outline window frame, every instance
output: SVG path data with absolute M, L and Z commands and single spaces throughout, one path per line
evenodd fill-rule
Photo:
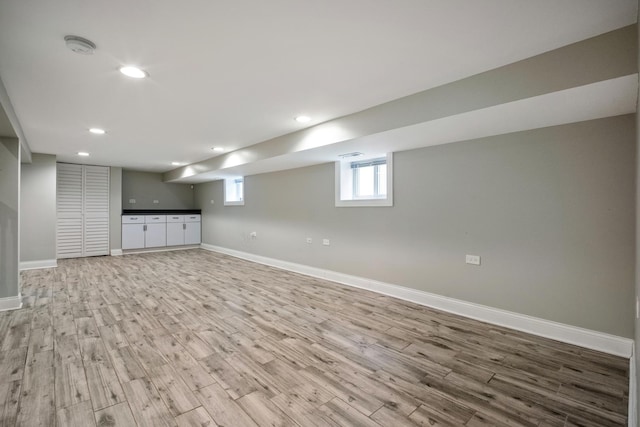
M 355 160 L 344 160 L 335 162 L 335 207 L 389 207 L 393 206 L 393 153 L 388 153 Z M 353 169 L 351 164 L 355 162 L 360 162 L 373 161 L 380 158 L 385 158 L 387 167 L 386 176 L 386 197 L 363 198 L 355 197 L 355 185 L 357 185 L 356 178 L 353 173 Z M 341 198 L 344 191 L 351 195 L 351 198 Z M 374 172 L 374 189 L 376 185 L 376 175 Z
M 244 206 L 245 202 L 245 182 L 244 177 L 233 177 L 231 178 L 225 178 L 223 181 L 223 192 L 224 206 Z M 238 184 L 239 179 L 242 184 L 242 194 L 239 200 L 228 200 L 227 193 L 228 192 L 227 188 L 231 181 L 235 182 L 231 184 Z

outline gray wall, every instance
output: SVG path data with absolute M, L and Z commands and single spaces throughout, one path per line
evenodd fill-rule
M 221 181 L 196 185 L 196 205 L 203 210 L 203 242 L 219 246 L 392 283 L 476 303 L 626 337 L 633 337 L 634 235 L 628 231 L 634 229 L 635 154 L 634 117 L 630 115 L 396 153 L 394 157 L 394 208 L 335 208 L 334 203 L 334 164 L 245 177 L 245 207 L 223 207 Z M 481 255 L 481 267 L 465 265 L 465 254 Z M 331 246 L 321 246 L 323 237 L 331 239 Z M 257 231 L 257 240 L 247 238 L 251 231 Z M 314 239 L 312 246 L 305 243 L 306 236 Z
M 109 208 L 110 212 L 109 216 L 110 220 L 110 235 L 109 244 L 110 250 L 121 249 L 121 225 L 122 203 L 122 168 L 116 167 L 110 167 L 110 201 Z
M 0 138 L 0 298 L 13 297 L 19 295 L 19 226 L 20 148 L 18 140 L 14 138 Z
M 635 255 L 635 304 L 640 304 L 640 249 L 640 212 L 640 123 L 640 110 L 636 108 L 636 194 L 636 203 L 635 207 L 636 211 L 636 223 L 635 234 L 636 238 Z M 634 352 L 636 356 L 636 384 L 640 384 L 640 357 L 638 356 L 640 351 L 640 318 L 634 312 L 635 336 L 635 347 Z M 637 396 L 635 414 L 629 414 L 637 419 L 637 409 L 640 408 L 640 392 Z M 637 31 L 636 36 L 638 40 L 638 45 L 637 50 L 640 51 L 640 26 L 637 26 Z M 640 55 L 638 55 L 637 68 L 640 72 Z M 638 19 L 640 22 L 640 6 L 638 9 Z M 638 90 L 638 98 L 640 101 L 640 84 Z M 629 425 L 634 425 L 631 420 Z
M 194 209 L 194 192 L 189 184 L 178 184 L 166 183 L 162 181 L 162 174 L 158 173 L 122 170 L 122 209 Z M 133 204 L 129 203 L 129 199 L 135 199 L 137 203 Z M 155 200 L 159 200 L 157 204 L 152 203 Z
M 43 261 L 56 259 L 56 155 L 37 154 L 32 153 L 32 163 L 21 164 L 21 207 L 20 211 L 21 225 L 21 236 L 20 261 Z
M 20 261 L 56 260 L 56 156 L 32 153 L 32 163 L 22 164 L 21 179 L 21 208 L 20 212 L 21 224 L 21 254 Z M 110 167 L 110 249 L 121 249 L 122 177 L 122 168 Z

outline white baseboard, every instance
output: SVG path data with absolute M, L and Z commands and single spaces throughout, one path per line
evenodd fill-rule
M 57 259 L 50 259 L 46 260 L 24 261 L 20 262 L 20 271 L 26 270 L 37 269 L 49 268 L 53 268 L 57 267 Z
M 0 298 L 0 311 L 16 310 L 22 308 L 22 299 L 20 294 L 16 296 L 10 297 Z
M 162 252 L 182 250 L 196 249 L 202 247 L 199 245 L 182 245 L 178 246 L 172 246 L 152 248 L 133 249 L 123 250 L 121 255 L 136 254 L 151 253 L 158 252 Z
M 123 254 L 123 250 L 121 249 L 114 249 L 110 250 L 110 255 L 113 256 L 122 256 Z
M 636 366 L 636 352 L 634 347 L 632 354 L 630 358 L 629 381 L 629 391 L 628 414 L 628 427 L 638 427 L 637 399 L 637 382 L 636 375 L 637 371 Z
M 634 343 L 632 339 L 617 336 L 508 311 L 455 299 L 401 286 L 318 268 L 276 259 L 207 244 L 201 244 L 202 249 L 221 253 L 263 264 L 351 286 L 365 289 L 459 315 L 552 339 L 627 358 L 631 358 Z

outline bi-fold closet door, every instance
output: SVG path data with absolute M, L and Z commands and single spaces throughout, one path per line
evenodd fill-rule
M 57 258 L 67 258 L 104 255 L 109 255 L 109 167 L 57 163 Z

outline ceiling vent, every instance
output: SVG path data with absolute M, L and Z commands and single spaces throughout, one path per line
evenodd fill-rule
M 85 55 L 89 55 L 93 54 L 96 48 L 95 44 L 89 40 L 78 36 L 70 35 L 64 36 L 64 39 L 67 47 L 72 51 L 76 53 Z

